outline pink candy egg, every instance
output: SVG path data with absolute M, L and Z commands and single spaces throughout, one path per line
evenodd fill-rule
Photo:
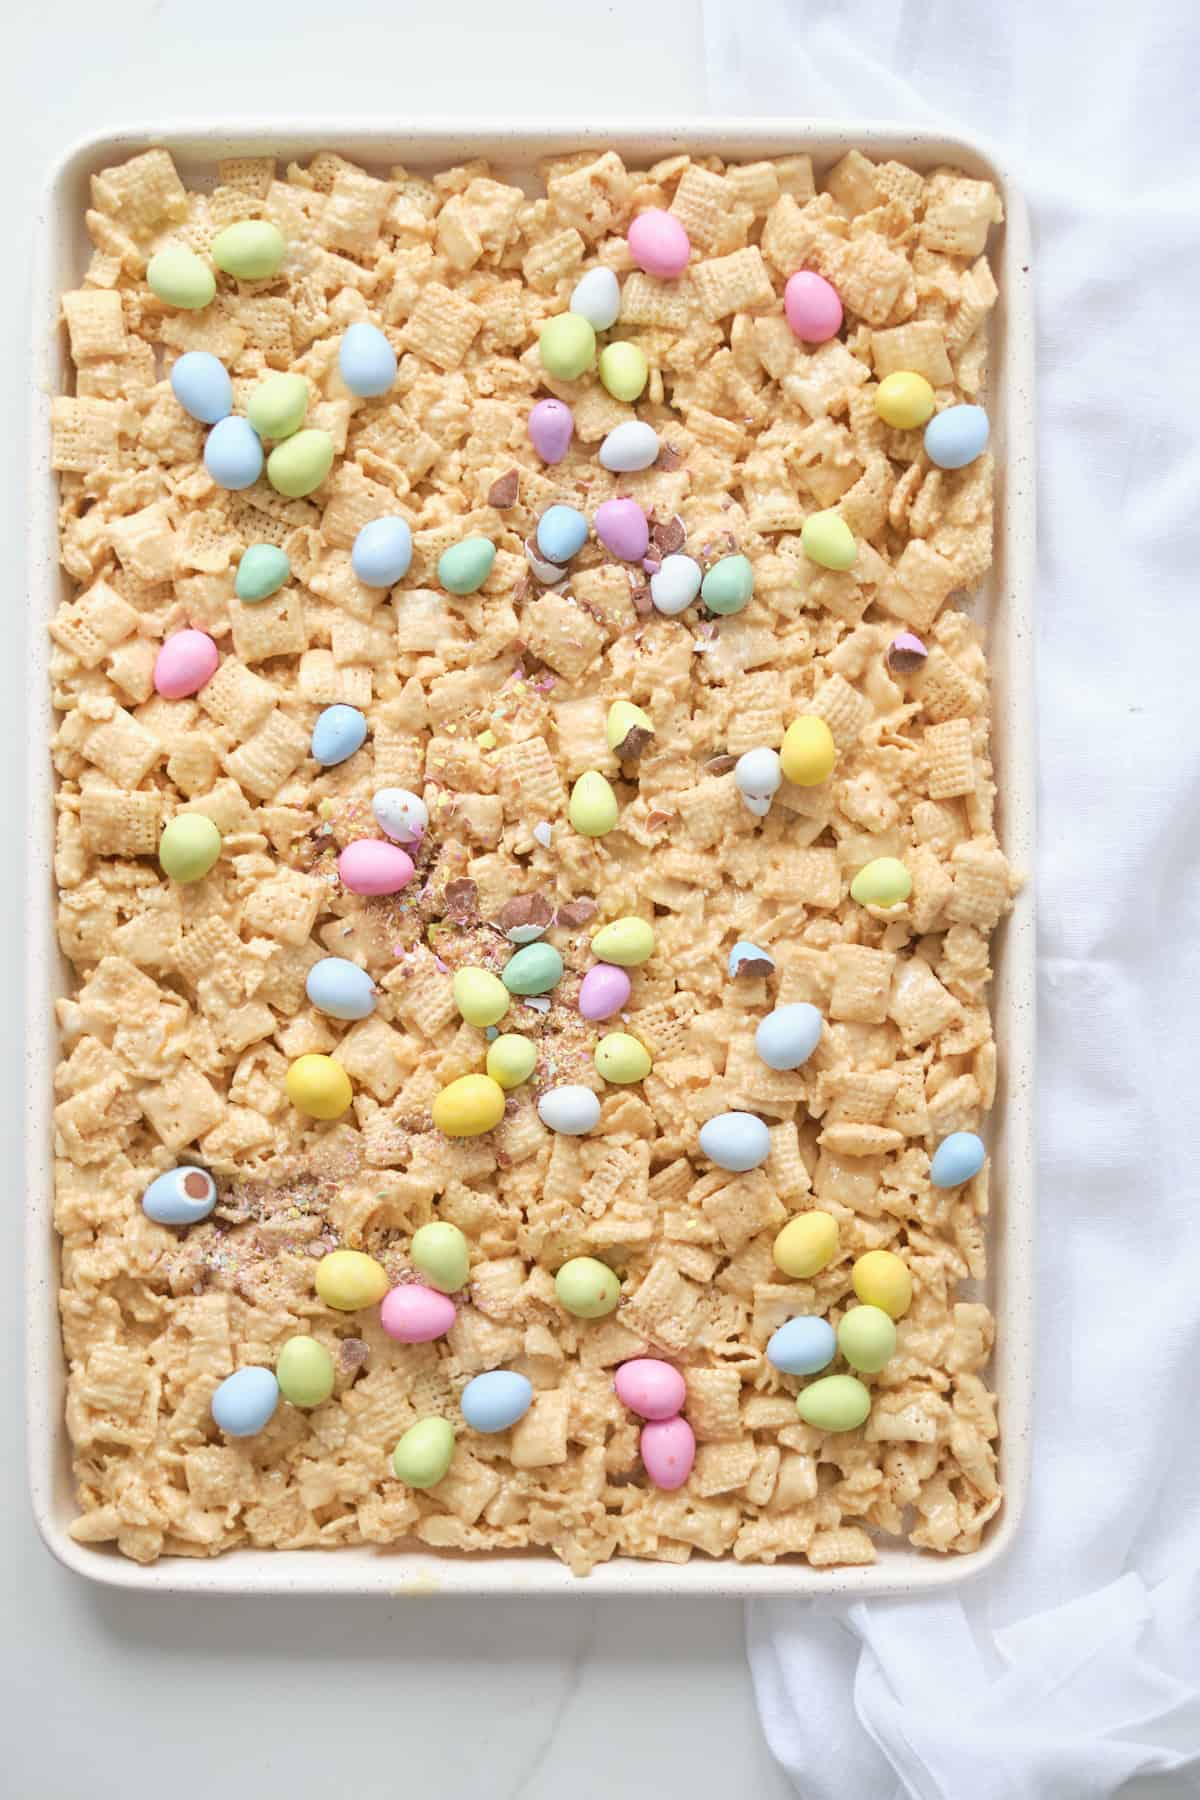
M 648 274 L 663 279 L 675 278 L 686 268 L 690 253 L 690 242 L 684 227 L 675 216 L 661 209 L 650 209 L 639 214 L 630 225 L 627 235 L 629 251 L 635 263 Z
M 651 1422 L 643 1426 L 640 1437 L 641 1460 L 650 1479 L 659 1489 L 671 1490 L 679 1488 L 686 1482 L 694 1464 L 696 1446 L 693 1430 L 683 1417 L 677 1416 L 665 1420 Z
M 180 698 L 195 694 L 212 676 L 218 667 L 219 655 L 217 644 L 205 633 L 195 629 L 186 629 L 170 635 L 162 645 L 156 658 L 153 678 L 156 691 L 165 698 Z
M 622 1404 L 648 1421 L 664 1421 L 672 1419 L 680 1412 L 686 1397 L 686 1384 L 680 1372 L 667 1362 L 653 1358 L 636 1358 L 621 1365 L 614 1376 L 614 1388 Z
M 566 456 L 573 434 L 573 416 L 569 407 L 556 398 L 539 400 L 530 411 L 527 426 L 529 438 L 538 455 L 548 464 L 556 464 Z
M 639 562 L 646 556 L 649 543 L 649 529 L 645 511 L 632 499 L 616 499 L 603 502 L 596 510 L 594 525 L 598 538 L 614 555 L 626 561 Z
M 605 1020 L 622 1010 L 628 1003 L 631 992 L 631 981 L 626 969 L 613 964 L 599 963 L 589 970 L 583 979 L 579 992 L 578 1007 L 581 1017 L 592 1021 Z
M 826 279 L 812 271 L 799 271 L 790 276 L 785 286 L 784 304 L 787 321 L 794 334 L 805 343 L 820 344 L 834 338 L 843 321 L 843 307 L 837 292 Z
M 338 872 L 343 885 L 352 892 L 364 895 L 380 895 L 394 893 L 403 889 L 414 875 L 414 865 L 408 854 L 396 845 L 373 839 L 360 839 L 346 846 L 338 856 Z
M 432 1341 L 445 1335 L 455 1322 L 456 1309 L 452 1300 L 446 1295 L 420 1284 L 402 1284 L 389 1291 L 381 1303 L 380 1321 L 383 1329 L 391 1338 L 404 1343 L 420 1343 Z

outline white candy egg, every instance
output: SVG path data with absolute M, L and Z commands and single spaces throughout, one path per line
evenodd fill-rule
M 380 790 L 373 796 L 372 807 L 376 821 L 389 838 L 399 844 L 406 846 L 419 843 L 429 823 L 428 810 L 423 800 L 413 792 L 399 787 Z
M 615 273 L 607 267 L 598 267 L 586 272 L 572 291 L 569 310 L 584 317 L 597 331 L 608 330 L 616 321 L 620 310 L 621 290 Z
M 616 427 L 607 434 L 602 443 L 598 455 L 603 467 L 614 472 L 633 472 L 645 470 L 655 462 L 660 450 L 660 439 L 651 425 L 639 420 L 630 420 Z
M 777 752 L 764 746 L 746 752 L 739 757 L 734 770 L 735 784 L 747 801 L 766 801 L 768 806 L 771 798 L 779 789 L 782 780 L 780 758 Z
M 703 572 L 694 559 L 684 554 L 671 554 L 663 559 L 660 569 L 651 576 L 650 589 L 652 603 L 659 613 L 666 616 L 674 616 L 684 611 L 695 599 L 700 590 Z

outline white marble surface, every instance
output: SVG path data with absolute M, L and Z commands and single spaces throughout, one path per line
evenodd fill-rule
M 197 1605 L 114 1594 L 82 1584 L 54 1565 L 34 1535 L 24 1494 L 16 1275 L 22 1208 L 18 1186 L 0 1193 L 5 1305 L 0 1310 L 3 1514 L 6 1525 L 0 1562 L 0 1790 L 30 1800 L 197 1800 L 224 1793 L 241 1800 L 372 1800 L 429 1784 L 442 1800 L 539 1800 L 686 1793 L 696 1800 L 735 1792 L 773 1800 L 791 1791 L 765 1751 L 753 1709 L 736 1602 L 631 1606 L 587 1600 L 545 1603 L 228 1601 Z M 9 263 L 3 294 L 3 496 L 9 574 L 1 602 L 10 639 L 19 628 L 24 409 L 19 390 L 28 325 L 22 274 L 43 170 L 68 141 L 124 123 L 207 117 L 353 114 L 404 117 L 409 108 L 479 117 L 675 113 L 705 105 L 695 0 L 618 0 L 578 10 L 544 0 L 460 0 L 438 7 L 401 0 L 265 6 L 253 0 L 42 2 L 7 22 L 0 111 Z M 18 1045 L 0 1032 L 3 1149 L 7 1168 L 18 1168 Z M 14 859 L 22 841 L 17 732 L 5 744 L 14 778 L 0 780 L 1 841 Z M 20 982 L 20 931 L 0 938 L 0 994 L 14 998 Z M 19 661 L 0 655 L 0 720 L 16 716 Z

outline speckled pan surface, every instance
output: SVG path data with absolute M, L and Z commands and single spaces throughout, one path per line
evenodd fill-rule
M 203 180 L 221 156 L 271 153 L 284 158 L 335 147 L 370 167 L 400 161 L 423 171 L 480 154 L 515 172 L 544 155 L 589 145 L 615 148 L 627 159 L 647 162 L 682 148 L 743 159 L 803 150 L 826 168 L 852 147 L 927 169 L 948 161 L 998 184 L 1007 218 L 989 248 L 1001 295 L 993 326 L 989 407 L 998 468 L 995 563 L 972 609 L 984 626 L 992 668 L 1000 834 L 1015 869 L 1030 874 L 1034 847 L 1033 589 L 1035 526 L 1032 293 L 1028 223 L 1022 197 L 992 153 L 968 140 L 881 123 L 680 118 L 656 126 L 619 119 L 587 125 L 550 121 L 533 128 L 432 121 L 400 131 L 381 121 L 142 126 L 85 142 L 68 151 L 50 175 L 38 220 L 32 315 L 27 673 L 29 761 L 26 934 L 26 1378 L 30 1489 L 37 1524 L 49 1549 L 67 1568 L 106 1584 L 164 1593 L 505 1594 L 860 1597 L 929 1591 L 979 1574 L 1005 1552 L 1019 1526 L 1029 1480 L 1032 1418 L 1033 1328 L 1035 945 L 1033 889 L 1028 886 L 997 936 L 994 1008 L 1001 1081 L 989 1132 L 993 1160 L 990 1300 L 998 1324 L 992 1383 L 1000 1397 L 1003 1508 L 975 1555 L 951 1558 L 883 1545 L 875 1566 L 816 1570 L 800 1562 L 746 1565 L 697 1557 L 682 1567 L 623 1559 L 602 1565 L 582 1582 L 550 1555 L 448 1556 L 426 1550 L 236 1551 L 212 1560 L 168 1558 L 142 1568 L 109 1549 L 76 1544 L 68 1535 L 72 1500 L 57 1303 L 58 1255 L 52 1220 L 53 1001 L 66 985 L 53 927 L 51 767 L 39 750 L 51 733 L 45 621 L 60 597 L 54 480 L 49 465 L 49 401 L 62 387 L 63 353 L 55 323 L 60 293 L 79 280 L 88 252 L 82 223 L 89 177 L 99 168 L 157 143 L 170 148 L 186 181 Z

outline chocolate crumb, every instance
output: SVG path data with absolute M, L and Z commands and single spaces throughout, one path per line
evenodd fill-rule
M 478 885 L 470 878 L 456 878 L 446 884 L 444 899 L 445 918 L 457 923 L 466 923 L 478 917 Z
M 516 896 L 504 903 L 495 919 L 496 925 L 506 934 L 516 930 L 525 931 L 532 928 L 542 932 L 548 929 L 554 918 L 554 910 L 550 903 L 539 890 L 529 894 Z
M 631 600 L 635 613 L 643 617 L 648 616 L 653 610 L 653 605 L 648 585 L 643 584 L 634 587 L 631 592 Z
M 361 1366 L 369 1357 L 369 1347 L 361 1338 L 349 1337 L 341 1340 L 339 1355 L 339 1359 L 343 1369 L 350 1370 Z
M 581 897 L 561 904 L 557 912 L 557 923 L 569 928 L 581 926 L 595 916 L 598 910 L 596 902 L 588 897 Z
M 519 489 L 519 472 L 517 468 L 513 468 L 494 482 L 488 492 L 487 503 L 498 510 L 510 509 L 516 502 Z
M 652 534 L 652 542 L 658 555 L 662 558 L 680 551 L 686 539 L 686 532 L 683 520 L 675 514 L 670 520 L 662 524 L 656 524 Z
M 182 1185 L 185 1193 L 189 1197 L 195 1199 L 205 1199 L 209 1192 L 209 1178 L 201 1173 L 197 1172 L 189 1174 L 185 1177 Z
M 623 761 L 637 761 L 654 738 L 653 731 L 634 725 L 619 745 L 615 746 L 615 754 Z
M 723 775 L 735 767 L 738 759 L 734 755 L 722 754 L 709 759 L 703 766 L 706 773 L 715 776 Z
M 768 958 L 742 958 L 735 964 L 733 972 L 735 980 L 742 977 L 753 978 L 770 977 L 775 971 L 775 965 Z
M 647 820 L 648 829 L 657 829 L 668 822 L 674 815 L 669 812 L 658 809 L 652 809 L 648 815 Z
M 667 471 L 674 471 L 682 465 L 683 459 L 681 455 L 668 444 L 664 443 L 661 447 L 659 453 L 653 466 L 657 469 Z

